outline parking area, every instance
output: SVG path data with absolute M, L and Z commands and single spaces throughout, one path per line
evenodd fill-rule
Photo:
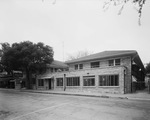
M 0 91 L 0 119 L 3 120 L 149 120 L 150 118 L 150 102 L 141 100 L 135 101 L 137 100 L 119 99 L 100 98 L 92 97 L 74 96 L 64 95 L 59 95 L 45 94 L 24 92 L 10 91 Z

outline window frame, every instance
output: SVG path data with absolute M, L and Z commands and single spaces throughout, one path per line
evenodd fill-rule
M 99 75 L 98 84 L 99 87 L 119 87 L 119 74 L 114 74 L 110 75 Z M 103 80 L 102 81 L 102 79 L 103 79 Z M 104 79 L 105 79 L 105 80 L 104 81 Z
M 115 66 L 121 65 L 121 59 L 115 59 Z
M 75 64 L 74 67 L 75 70 L 83 69 L 83 64 Z
M 114 59 L 108 60 L 108 66 L 117 66 L 121 65 L 121 59 L 119 57 L 118 59 Z
M 79 64 L 79 69 L 83 69 L 83 64 Z
M 44 85 L 44 79 L 38 79 L 38 86 L 43 87 Z
M 86 87 L 95 87 L 95 80 L 95 76 L 83 76 L 83 86 Z M 94 81 L 92 81 L 93 79 Z
M 100 61 L 94 61 L 96 62 L 91 62 L 90 64 L 92 69 L 93 68 L 99 68 L 100 66 Z M 99 63 L 97 64 L 95 66 L 95 63 Z
M 74 67 L 75 70 L 78 70 L 78 64 L 75 64 Z
M 67 77 L 66 80 L 66 86 L 68 87 L 72 86 L 76 86 L 79 87 L 80 85 L 80 77 Z
M 114 60 L 112 59 L 110 60 L 108 60 L 108 66 L 114 66 Z
M 56 86 L 58 87 L 62 87 L 63 85 L 63 78 L 56 78 Z

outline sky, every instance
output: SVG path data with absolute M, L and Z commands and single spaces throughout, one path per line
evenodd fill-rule
M 138 14 L 136 10 L 136 6 L 130 3 L 126 4 L 123 10 L 119 16 L 118 13 L 121 7 L 122 6 L 115 6 L 111 5 L 107 10 L 102 9 L 106 0 L 46 0 L 0 0 L 0 43 L 7 42 L 11 44 L 17 42 L 26 41 L 28 40 L 34 42 L 32 43 L 42 42 L 46 45 L 53 47 L 55 60 L 65 61 L 69 55 L 75 54 L 79 51 L 88 51 L 94 53 L 96 53 L 108 50 L 136 50 L 144 64 L 150 62 L 150 24 L 150 13 L 149 15 L 150 7 L 150 1 L 148 0 L 144 6 L 141 21 L 141 25 L 138 24 Z

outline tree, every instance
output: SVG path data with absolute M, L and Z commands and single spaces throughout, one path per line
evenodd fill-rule
M 105 0 L 104 9 L 108 9 L 111 4 L 116 5 L 114 6 L 121 5 L 121 10 L 120 8 L 119 13 L 120 15 L 122 11 L 127 2 L 131 2 L 135 5 L 137 5 L 137 11 L 139 15 L 139 26 L 141 24 L 140 21 L 142 13 L 143 5 L 145 4 L 146 0 L 107 0 L 107 3 Z
M 71 60 L 76 59 L 87 56 L 93 53 L 94 52 L 90 52 L 85 50 L 86 51 L 79 51 L 77 52 L 73 55 L 68 55 L 68 56 L 67 60 Z
M 32 73 L 40 73 L 46 70 L 46 65 L 51 63 L 53 60 L 53 55 L 54 53 L 52 47 L 51 47 L 40 42 L 36 44 L 33 43 L 29 41 L 26 41 L 18 43 L 13 43 L 12 46 L 7 47 L 3 47 L 5 43 L 1 44 L 2 46 L 2 58 L 1 60 L 2 64 L 5 68 L 9 68 L 11 71 L 14 70 L 22 70 L 26 75 L 26 87 L 29 88 L 30 88 L 30 80 Z M 8 49 L 5 49 L 6 48 Z
M 11 74 L 12 73 L 10 69 L 9 68 L 9 67 L 3 65 L 1 60 L 4 53 L 6 51 L 10 48 L 10 44 L 8 43 L 0 43 L 1 44 L 0 55 L 0 71 L 2 72 L 4 70 L 9 74 Z
M 146 73 L 150 73 L 150 62 L 148 63 L 147 64 L 145 68 L 146 72 Z

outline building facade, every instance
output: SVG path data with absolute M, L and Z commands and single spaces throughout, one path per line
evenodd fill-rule
M 137 88 L 140 89 L 144 88 L 143 83 L 144 83 L 145 71 L 144 67 L 140 58 L 137 52 L 133 50 L 134 51 L 106 51 L 91 55 L 77 59 L 68 61 L 65 62 L 66 66 L 64 68 L 66 69 L 68 66 L 68 70 L 62 71 L 51 72 L 49 71 L 46 73 L 37 77 L 37 88 L 40 89 L 50 89 L 62 91 L 83 92 L 87 92 L 108 93 L 120 93 L 122 94 L 134 92 Z M 140 86 L 139 88 L 136 86 Z

